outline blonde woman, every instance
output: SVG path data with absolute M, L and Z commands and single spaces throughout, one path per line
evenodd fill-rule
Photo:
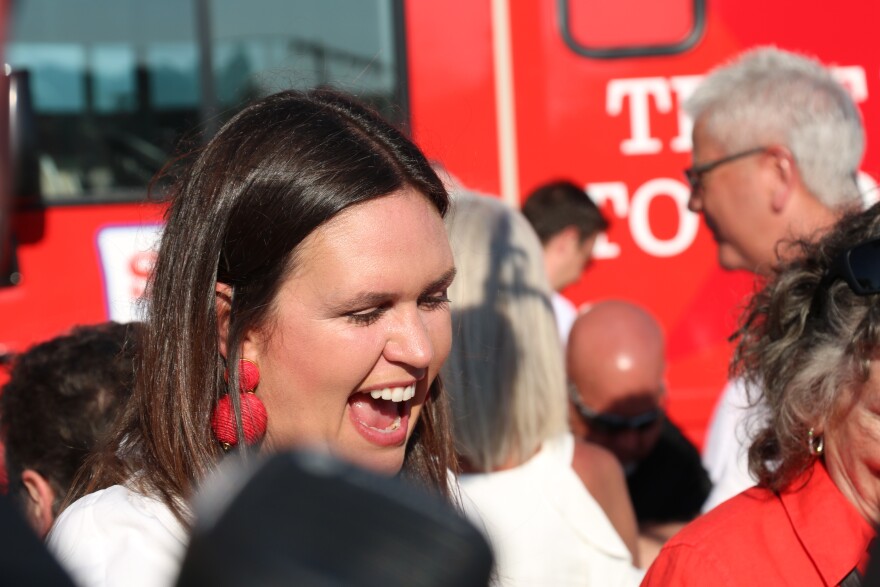
M 620 465 L 608 451 L 575 440 L 568 430 L 564 363 L 555 323 L 539 240 L 524 217 L 499 201 L 486 197 L 458 196 L 447 224 L 459 274 L 448 292 L 453 302 L 453 349 L 443 371 L 453 408 L 453 426 L 457 453 L 464 472 L 459 481 L 466 501 L 480 518 L 496 551 L 498 582 L 503 585 L 637 585 L 642 575 L 636 568 L 636 524 Z

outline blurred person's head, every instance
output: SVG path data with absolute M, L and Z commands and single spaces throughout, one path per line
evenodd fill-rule
M 550 299 L 551 293 L 543 265 L 540 242 L 526 219 L 500 201 L 489 197 L 461 196 L 448 220 L 449 237 L 454 251 L 458 274 L 449 292 L 453 305 L 453 349 L 443 371 L 452 404 L 456 450 L 469 470 L 485 472 L 519 465 L 533 455 L 544 441 L 566 430 L 565 380 L 563 359 Z
M 386 587 L 486 587 L 489 583 L 493 559 L 491 548 L 483 534 L 464 518 L 463 514 L 440 496 L 408 483 L 345 463 L 323 453 L 300 451 L 263 455 L 244 464 L 233 458 L 221 464 L 194 500 L 196 521 L 175 587 L 275 587 L 280 585 Z M 235 556 L 217 556 L 230 551 Z
M 718 245 L 719 262 L 726 269 L 744 269 L 769 276 L 779 260 L 787 255 L 785 242 L 797 238 L 812 238 L 832 224 L 843 210 L 861 205 L 856 179 L 865 141 L 859 110 L 847 92 L 817 60 L 773 48 L 760 48 L 746 53 L 709 74 L 683 106 L 693 120 L 693 165 L 688 172 L 692 190 L 689 206 L 692 211 L 702 213 Z
M 569 181 L 558 181 L 543 185 L 528 195 L 522 208 L 522 212 L 537 233 L 542 245 L 545 266 L 551 287 L 558 291 L 578 281 L 589 262 L 597 235 L 608 228 L 608 223 L 596 205 L 583 189 Z
M 634 466 L 651 452 L 659 437 L 663 415 L 662 404 L 665 387 L 665 347 L 662 329 L 655 319 L 641 307 L 624 301 L 605 301 L 592 306 L 577 318 L 570 334 L 566 362 L 569 379 L 570 423 L 575 435 L 603 446 L 613 452 L 625 467 Z
M 817 460 L 822 458 L 834 483 L 870 523 L 880 524 L 880 362 L 880 245 L 880 206 L 876 205 L 864 212 L 846 216 L 820 242 L 799 241 L 801 256 L 782 265 L 776 278 L 753 298 L 741 334 L 734 366 L 749 382 L 750 399 L 765 404 L 768 416 L 756 436 L 749 452 L 750 470 L 760 484 L 778 491 L 786 487 Z
M 131 411 L 116 435 L 118 459 L 105 459 L 106 467 L 87 490 L 125 481 L 135 472 L 147 491 L 158 492 L 181 518 L 185 517 L 179 503 L 215 465 L 229 443 L 218 433 L 219 406 L 230 406 L 237 450 L 247 451 L 243 436 L 255 450 L 268 451 L 309 446 L 325 448 L 338 457 L 386 475 L 399 474 L 448 495 L 447 474 L 454 458 L 438 371 L 449 350 L 451 334 L 446 290 L 455 270 L 442 218 L 448 207 L 447 191 L 419 149 L 372 110 L 333 90 L 283 91 L 256 101 L 231 118 L 185 165 L 175 184 L 150 287 L 150 320 Z M 244 427 L 254 418 L 253 404 L 265 407 L 265 429 Z M 255 384 L 254 393 L 239 393 L 239 379 Z M 242 358 L 260 378 L 243 373 Z
M 0 394 L 0 431 L 5 447 L 11 495 L 22 507 L 27 519 L 42 538 L 47 534 L 78 470 L 97 441 L 107 433 L 130 394 L 133 383 L 133 362 L 137 348 L 140 324 L 107 323 L 76 328 L 70 333 L 36 345 L 15 358 L 10 378 Z

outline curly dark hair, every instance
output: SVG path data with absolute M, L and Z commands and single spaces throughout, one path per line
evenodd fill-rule
M 743 376 L 748 386 L 750 402 L 766 407 L 766 420 L 762 421 L 749 450 L 749 467 L 758 484 L 778 491 L 784 488 L 811 466 L 816 457 L 810 453 L 807 438 L 809 429 L 823 430 L 826 422 L 835 415 L 848 391 L 857 392 L 869 377 L 870 362 L 880 346 L 880 305 L 875 295 L 859 296 L 842 280 L 829 281 L 826 277 L 832 264 L 844 251 L 867 241 L 880 238 L 880 207 L 879 203 L 865 211 L 846 215 L 822 238 L 816 241 L 800 240 L 792 248 L 800 254 L 781 264 L 774 279 L 752 298 L 739 334 L 740 338 L 731 369 L 734 375 Z
M 37 345 L 15 358 L 9 380 L 0 394 L 0 431 L 5 445 L 10 491 L 15 496 L 21 489 L 20 478 L 24 469 L 33 469 L 47 480 L 57 496 L 52 511 L 57 512 L 78 470 L 95 444 L 110 428 L 122 406 L 130 395 L 133 384 L 133 362 L 141 325 L 112 323 L 75 327 L 70 334 L 57 337 Z

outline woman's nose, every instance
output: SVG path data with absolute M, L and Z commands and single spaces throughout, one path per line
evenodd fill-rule
M 406 364 L 420 369 L 429 367 L 434 357 L 434 345 L 424 318 L 418 308 L 407 308 L 401 312 L 401 316 L 394 324 L 386 342 L 384 354 L 385 358 L 391 362 Z

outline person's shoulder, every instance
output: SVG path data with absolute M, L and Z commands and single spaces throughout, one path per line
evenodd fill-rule
M 52 529 L 50 536 L 59 529 L 75 522 L 79 524 L 98 523 L 102 525 L 108 521 L 116 519 L 125 519 L 139 517 L 161 519 L 166 519 L 169 515 L 173 518 L 169 508 L 157 498 L 146 495 L 122 485 L 115 485 L 86 495 L 77 500 L 62 512 Z
M 729 568 L 720 552 L 705 545 L 680 543 L 669 541 L 663 547 L 657 557 L 648 569 L 640 587 L 665 587 L 671 585 L 679 587 L 701 587 L 705 585 L 732 587 L 741 585 Z
M 671 547 L 678 546 L 710 545 L 724 550 L 728 544 L 739 542 L 753 527 L 772 511 L 780 510 L 779 499 L 772 491 L 758 487 L 753 487 L 737 495 L 697 518 L 688 524 L 666 544 Z
M 768 490 L 756 487 L 741 493 L 691 522 L 666 543 L 650 568 L 642 585 L 648 587 L 670 585 L 685 587 L 711 584 L 729 586 L 754 583 L 744 583 L 743 578 L 748 575 L 748 557 L 742 557 L 747 549 L 761 549 L 759 543 L 764 532 L 760 527 L 768 523 L 773 525 L 775 517 L 781 510 L 777 496 Z
M 610 477 L 623 477 L 623 469 L 616 457 L 610 451 L 598 445 L 575 438 L 574 445 L 574 454 L 572 462 L 572 466 L 579 476 L 586 481 L 587 479 L 594 480 L 606 479 Z
M 84 496 L 73 503 L 60 514 L 47 537 L 48 544 L 61 558 L 69 551 L 82 550 L 81 538 L 89 536 L 90 549 L 103 542 L 112 544 L 132 534 L 153 536 L 164 542 L 168 541 L 183 544 L 187 539 L 187 530 L 167 505 L 157 498 L 139 492 L 122 485 L 115 485 Z
M 103 526 L 101 522 L 104 513 L 110 513 L 115 514 L 130 507 L 128 503 L 128 489 L 120 485 L 116 485 L 86 495 L 78 499 L 64 510 L 56 520 L 47 538 L 50 545 L 69 535 L 89 531 L 93 528 L 99 528 Z
M 87 495 L 76 501 L 61 514 L 47 537 L 47 545 L 78 584 L 92 586 L 112 585 L 123 580 L 132 585 L 159 585 L 165 577 L 173 576 L 179 559 L 185 547 L 187 532 L 167 506 L 160 501 L 121 485 L 117 485 Z M 136 578 L 123 579 L 134 572 Z
M 605 507 L 617 497 L 622 491 L 626 492 L 626 479 L 622 466 L 616 457 L 608 450 L 595 444 L 575 438 L 573 457 L 571 463 L 571 467 L 593 497 Z

